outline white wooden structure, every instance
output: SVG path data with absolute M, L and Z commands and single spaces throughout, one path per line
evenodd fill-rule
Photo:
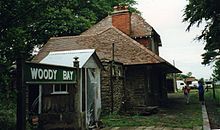
M 84 50 L 77 50 L 61 51 L 51 52 L 39 63 L 43 63 L 55 65 L 68 66 L 72 67 L 73 65 L 73 59 L 77 56 L 79 61 L 80 75 L 80 108 L 81 112 L 85 112 L 86 124 L 87 128 L 88 127 L 94 123 L 94 122 L 99 120 L 100 115 L 101 111 L 101 91 L 100 77 L 102 65 L 97 55 L 96 54 L 95 49 L 88 49 Z

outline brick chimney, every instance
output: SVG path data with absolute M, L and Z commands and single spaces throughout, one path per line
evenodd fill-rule
M 112 25 L 121 31 L 129 36 L 130 36 L 131 30 L 131 15 L 129 11 L 128 10 L 128 6 L 115 6 L 114 9 L 114 11 L 112 15 Z

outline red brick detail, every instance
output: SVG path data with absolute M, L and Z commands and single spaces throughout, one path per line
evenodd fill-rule
M 150 48 L 151 41 L 149 39 L 143 38 L 137 38 L 139 39 L 135 39 L 135 40 L 144 46 L 148 48 Z
M 112 17 L 112 25 L 124 33 L 128 35 L 130 35 L 131 29 L 131 19 L 130 14 L 129 12 L 126 12 L 122 13 L 114 14 Z

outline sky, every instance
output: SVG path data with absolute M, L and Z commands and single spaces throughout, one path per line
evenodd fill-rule
M 160 56 L 166 60 L 170 63 L 173 64 L 185 74 L 192 71 L 192 75 L 198 79 L 202 78 L 209 79 L 212 73 L 212 69 L 211 65 L 209 66 L 205 66 L 201 64 L 202 60 L 201 54 L 205 52 L 203 49 L 205 44 L 201 40 L 200 42 L 193 39 L 201 33 L 202 27 L 198 28 L 196 26 L 191 28 L 190 32 L 185 31 L 189 23 L 182 23 L 184 11 L 184 9 L 187 4 L 187 0 L 136 0 L 138 4 L 134 6 L 142 13 L 142 16 L 148 24 L 149 24 L 153 27 L 160 36 L 162 41 L 162 45 L 159 49 Z

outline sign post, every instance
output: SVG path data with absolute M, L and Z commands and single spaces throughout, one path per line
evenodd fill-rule
M 26 118 L 25 101 L 25 91 L 26 89 L 24 83 L 24 76 L 23 63 L 24 65 L 23 53 L 22 53 L 18 56 L 16 64 L 17 66 L 16 72 L 17 71 L 16 75 L 17 81 L 16 80 L 17 94 L 17 115 L 16 126 L 16 130 L 25 130 L 26 128 Z

